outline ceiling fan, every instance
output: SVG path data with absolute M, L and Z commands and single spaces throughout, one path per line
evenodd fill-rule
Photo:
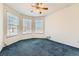
M 36 8 L 34 9 L 39 10 L 40 15 L 44 10 L 48 10 L 48 8 L 47 4 L 41 3 L 36 3 L 32 5 L 32 8 Z

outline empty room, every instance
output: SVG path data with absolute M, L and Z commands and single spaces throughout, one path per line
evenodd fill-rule
M 0 56 L 79 56 L 79 3 L 0 3 Z

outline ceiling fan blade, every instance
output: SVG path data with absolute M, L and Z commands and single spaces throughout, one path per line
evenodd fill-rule
M 36 3 L 37 7 L 40 3 Z
M 41 9 L 48 10 L 48 8 L 47 8 L 43 8 Z
M 31 6 L 37 9 L 41 9 L 40 8 L 39 6 L 33 6 L 33 5 Z

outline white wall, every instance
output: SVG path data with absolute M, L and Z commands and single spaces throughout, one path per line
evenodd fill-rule
M 3 46 L 3 4 L 0 3 L 0 52 Z
M 74 5 L 67 7 L 56 12 L 46 17 L 45 26 L 46 31 L 45 29 L 45 31 L 47 35 L 51 35 L 52 36 L 52 40 L 53 40 L 66 44 L 76 47 L 78 47 L 79 49 L 79 4 L 74 4 Z

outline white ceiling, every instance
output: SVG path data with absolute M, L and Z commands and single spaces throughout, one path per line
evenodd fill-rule
M 32 9 L 31 4 L 33 3 L 8 3 L 6 4 L 13 8 L 17 10 L 18 12 L 31 16 L 45 16 L 53 13 L 61 9 L 69 6 L 73 4 L 70 3 L 46 3 L 48 6 L 48 11 L 46 11 L 46 12 L 42 14 L 31 12 Z

